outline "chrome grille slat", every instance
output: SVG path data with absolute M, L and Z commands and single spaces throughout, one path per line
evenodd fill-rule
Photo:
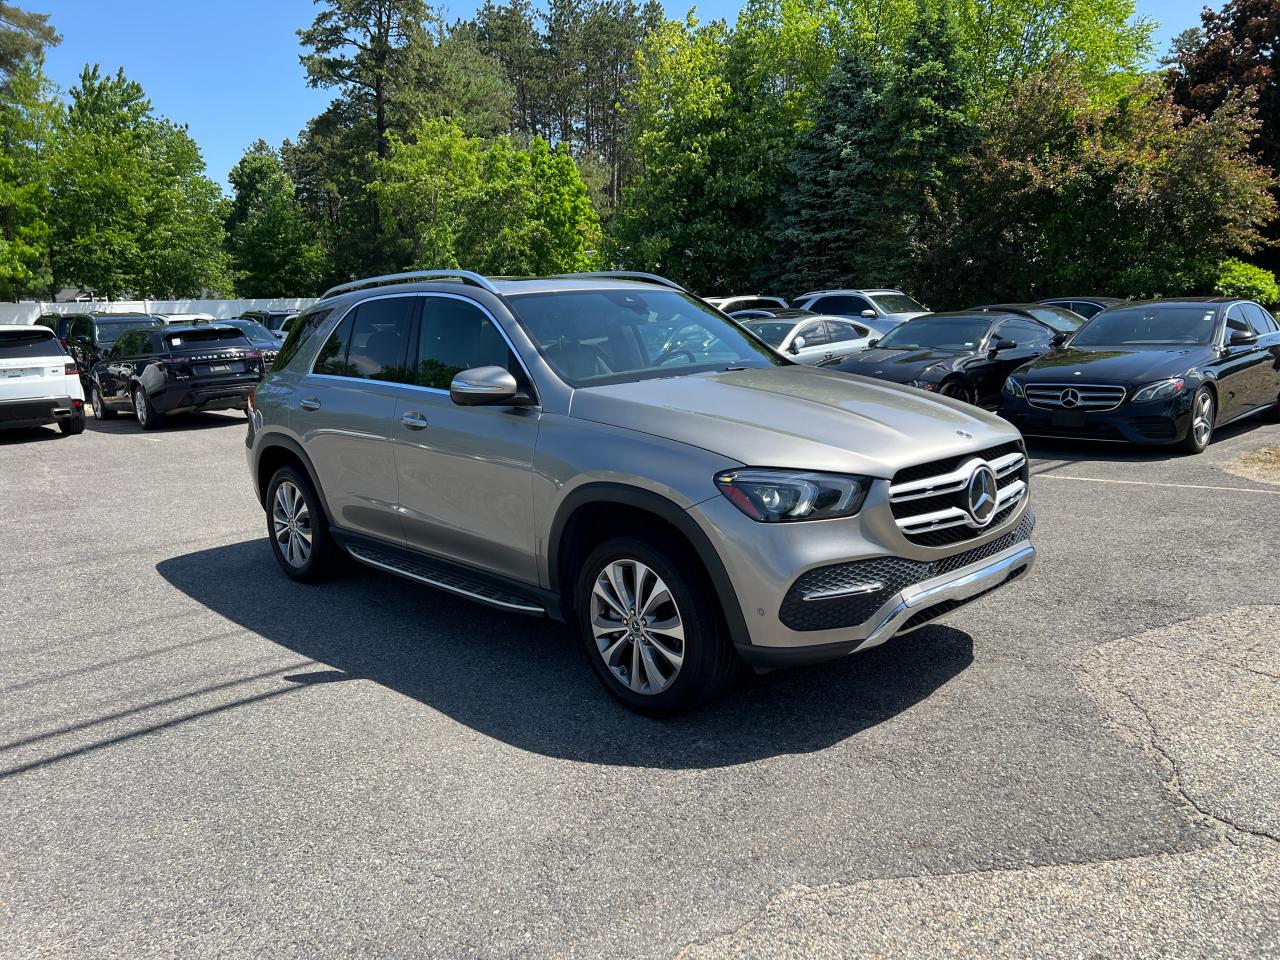
M 982 536 L 989 530 L 999 528 L 1012 518 L 1028 490 L 1027 478 L 1028 460 L 1021 442 L 1010 442 L 999 446 L 900 469 L 889 487 L 889 504 L 899 531 L 912 542 L 930 546 L 949 546 Z M 968 503 L 970 481 L 982 467 L 989 468 L 995 479 L 995 489 L 991 492 L 996 505 L 987 524 L 977 521 Z
M 1037 383 L 1024 384 L 1023 388 L 1028 404 L 1043 409 L 1060 409 L 1096 412 L 1115 409 L 1126 399 L 1127 391 L 1125 387 L 1117 385 L 1078 383 Z M 1063 402 L 1064 393 L 1070 389 L 1080 398 L 1076 404 L 1068 405 Z
M 890 503 L 898 503 L 961 490 L 967 482 L 975 460 L 981 462 L 983 458 L 975 456 L 963 463 L 954 471 L 936 477 L 890 485 Z M 988 461 L 998 477 L 1002 477 L 1022 467 L 1025 462 L 1025 456 L 1020 453 L 1011 453 Z

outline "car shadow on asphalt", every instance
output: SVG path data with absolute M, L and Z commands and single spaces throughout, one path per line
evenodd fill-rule
M 55 425 L 44 427 L 20 428 L 0 430 L 0 446 L 16 445 L 28 443 L 37 443 L 61 439 L 65 437 Z
M 160 437 L 167 433 L 196 432 L 203 430 L 224 428 L 238 426 L 242 429 L 246 427 L 246 420 L 243 414 L 227 415 L 216 413 L 197 413 L 178 415 L 168 419 L 156 431 L 144 431 L 131 413 L 121 412 L 118 417 L 108 420 L 101 420 L 91 416 L 87 417 L 86 426 L 87 430 L 106 434 L 139 434 L 145 432 L 152 436 Z
M 973 662 L 973 639 L 961 631 L 936 624 L 867 652 L 822 665 L 749 676 L 716 702 L 674 719 L 657 720 L 635 715 L 612 700 L 600 686 L 569 628 L 549 621 L 502 613 L 393 576 L 358 568 L 329 583 L 302 586 L 287 579 L 278 569 L 265 538 L 174 557 L 156 566 L 167 582 L 217 614 L 329 668 L 323 671 L 324 681 L 371 680 L 442 713 L 473 730 L 524 750 L 558 758 L 603 764 L 676 769 L 714 768 L 775 756 L 821 750 L 887 720 L 926 699 Z M 282 678 L 282 682 L 315 682 L 306 678 Z

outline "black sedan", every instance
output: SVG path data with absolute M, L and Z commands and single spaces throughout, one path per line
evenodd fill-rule
M 1034 320 L 1061 334 L 1072 334 L 1086 322 L 1086 317 L 1061 306 L 1038 304 L 995 304 L 974 307 L 979 310 L 1012 314 Z
M 993 405 L 999 400 L 1001 388 L 1009 372 L 1050 351 L 1057 333 L 1046 326 L 1021 316 L 992 311 L 971 310 L 927 315 L 899 325 L 861 354 L 825 366 L 844 372 L 901 383 L 971 403 Z
M 1000 412 L 1028 435 L 1157 444 L 1177 444 L 1193 454 L 1205 450 L 1218 426 L 1259 411 L 1275 416 L 1280 405 L 1280 325 L 1257 303 L 1223 298 L 1188 298 L 1128 304 L 1101 312 L 1069 340 L 1065 346 L 1017 371 L 1005 384 Z

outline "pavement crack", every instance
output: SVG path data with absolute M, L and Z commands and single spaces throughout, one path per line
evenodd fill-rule
M 1164 784 L 1170 792 L 1224 838 L 1233 842 L 1238 842 L 1237 834 L 1244 834 L 1256 838 L 1280 844 L 1280 837 L 1263 829 L 1246 826 L 1230 818 L 1214 813 L 1192 795 L 1186 787 L 1182 766 L 1173 752 L 1161 742 L 1157 726 L 1149 711 L 1128 691 L 1116 686 L 1116 690 L 1132 707 L 1143 720 L 1147 731 L 1146 746 L 1160 759 L 1170 773 Z

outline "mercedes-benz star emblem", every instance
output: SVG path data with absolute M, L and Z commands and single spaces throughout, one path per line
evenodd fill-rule
M 997 480 L 993 470 L 987 463 L 981 463 L 975 467 L 969 478 L 966 490 L 966 507 L 972 519 L 972 525 L 979 527 L 986 527 L 993 519 L 997 505 Z
M 1073 408 L 1079 405 L 1081 401 L 1081 396 L 1077 390 L 1073 388 L 1069 388 L 1062 391 L 1060 398 L 1061 405 L 1065 408 Z
M 963 430 L 956 430 L 956 434 L 962 438 L 967 439 L 973 439 L 972 434 Z

